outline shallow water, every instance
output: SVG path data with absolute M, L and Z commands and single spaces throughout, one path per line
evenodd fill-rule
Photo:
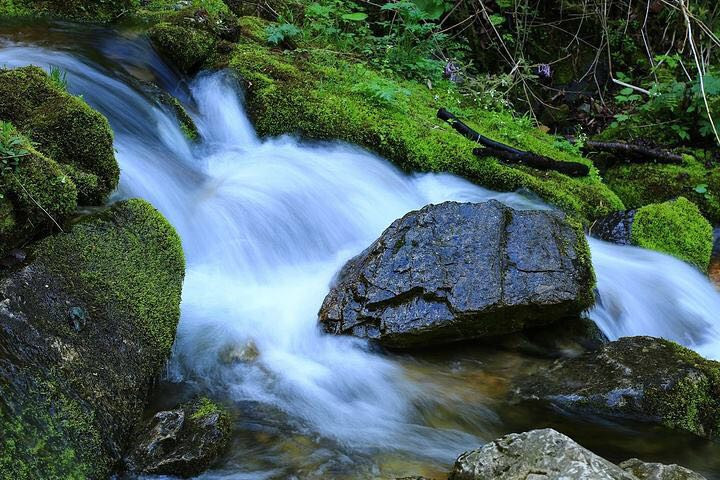
M 718 478 L 720 473 L 720 450 L 715 443 L 644 425 L 617 424 L 507 405 L 504 400 L 511 377 L 548 361 L 518 354 L 468 346 L 413 355 L 394 355 L 375 351 L 363 341 L 322 335 L 315 317 L 333 276 L 345 261 L 365 248 L 395 219 L 426 204 L 448 200 L 483 201 L 493 198 L 517 208 L 547 208 L 538 200 L 516 193 L 496 193 L 445 173 L 408 175 L 367 151 L 340 143 L 311 143 L 288 137 L 259 140 L 243 110 L 239 84 L 224 72 L 205 73 L 192 80 L 182 78 L 160 60 L 141 36 L 59 25 L 39 28 L 5 28 L 7 40 L 0 52 L 0 64 L 58 66 L 67 72 L 71 92 L 81 95 L 111 120 L 122 177 L 114 199 L 137 196 L 149 200 L 172 222 L 182 237 L 188 265 L 183 293 L 182 316 L 165 390 L 156 403 L 168 406 L 197 391 L 209 392 L 226 401 L 236 413 L 233 447 L 218 467 L 201 478 L 371 478 L 421 474 L 440 477 L 459 453 L 505 433 L 547 426 L 559 428 L 596 452 L 618 461 L 631 456 L 681 463 Z M 662 254 L 590 240 L 601 302 L 589 314 L 609 337 L 644 334 L 669 337 L 717 359 L 720 355 L 717 315 L 720 310 L 720 295 L 703 275 L 681 262 Z M 185 139 L 172 113 L 154 100 L 148 81 L 175 95 L 186 105 L 201 131 L 201 142 L 192 145 Z

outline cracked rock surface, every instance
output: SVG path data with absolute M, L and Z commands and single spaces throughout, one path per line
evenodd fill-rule
M 320 310 L 320 321 L 326 332 L 338 334 L 348 334 L 377 340 L 386 347 L 409 348 L 515 332 L 529 326 L 536 326 L 578 316 L 593 303 L 593 276 L 588 247 L 580 228 L 569 223 L 563 214 L 547 211 L 517 211 L 496 201 L 475 204 L 450 202 L 424 207 L 397 220 L 366 250 L 348 262 L 339 273 Z

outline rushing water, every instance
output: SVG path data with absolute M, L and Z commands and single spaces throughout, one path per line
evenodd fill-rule
M 203 478 L 353 478 L 442 472 L 457 454 L 512 429 L 541 426 L 531 412 L 510 411 L 501 404 L 510 376 L 534 360 L 516 354 L 465 348 L 422 356 L 392 356 L 375 351 L 363 341 L 320 334 L 315 316 L 333 276 L 345 261 L 371 243 L 393 220 L 424 205 L 449 200 L 481 202 L 493 198 L 517 208 L 546 208 L 541 202 L 518 193 L 496 193 L 447 174 L 406 175 L 368 151 L 340 143 L 309 143 L 290 137 L 259 140 L 245 114 L 237 82 L 226 72 L 206 73 L 189 82 L 172 72 L 143 40 L 100 31 L 44 30 L 40 38 L 16 30 L 0 52 L 0 64 L 58 66 L 68 72 L 69 88 L 107 116 L 115 132 L 115 145 L 123 176 L 115 198 L 142 197 L 152 202 L 178 228 L 188 260 L 181 317 L 170 373 L 171 381 L 193 391 L 209 391 L 235 405 L 238 414 L 234 447 L 222 465 Z M 598 276 L 599 304 L 589 313 L 609 337 L 646 334 L 674 339 L 709 356 L 720 357 L 717 315 L 720 310 L 720 295 L 702 274 L 682 262 L 654 252 L 591 240 L 593 262 Z M 588 447 L 614 437 L 614 444 L 600 449 L 616 459 L 643 453 L 648 457 L 673 458 L 709 471 L 719 466 L 677 449 L 677 440 L 664 445 L 663 434 L 644 427 L 592 426 L 559 416 L 552 424 L 587 437 Z M 201 142 L 192 145 L 185 139 L 171 111 L 153 99 L 148 80 L 182 99 L 201 131 Z M 714 446 L 689 438 L 693 451 L 718 456 Z

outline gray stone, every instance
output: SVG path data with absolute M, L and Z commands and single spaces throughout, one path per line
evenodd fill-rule
M 640 480 L 706 480 L 704 477 L 686 468 L 676 465 L 666 465 L 658 463 L 647 463 L 635 458 L 620 463 L 619 467 L 632 474 Z
M 388 347 L 403 348 L 483 337 L 520 331 L 526 327 L 543 325 L 566 318 L 576 318 L 593 303 L 593 276 L 587 243 L 580 228 L 571 225 L 561 213 L 545 211 L 517 211 L 496 201 L 478 204 L 449 202 L 424 207 L 397 220 L 367 249 L 343 267 L 322 306 L 319 315 L 324 331 L 337 334 L 349 334 L 377 340 Z
M 584 448 L 568 437 L 552 429 L 541 429 L 518 434 L 509 434 L 485 445 L 480 449 L 466 452 L 459 456 L 448 479 L 450 480 L 638 480 L 633 475 Z

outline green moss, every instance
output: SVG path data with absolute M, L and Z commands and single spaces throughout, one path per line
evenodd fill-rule
M 199 136 L 199 132 L 196 125 L 181 103 L 174 97 L 168 94 L 163 94 L 159 100 L 170 107 L 178 120 L 182 131 L 187 138 L 192 141 L 198 140 Z
M 146 353 L 155 360 L 148 363 L 155 367 L 165 359 L 174 340 L 176 324 L 178 320 L 182 278 L 184 274 L 184 258 L 179 237 L 167 220 L 147 202 L 135 199 L 118 203 L 100 215 L 75 225 L 71 233 L 55 235 L 37 245 L 36 252 L 42 261 L 77 288 L 77 292 L 95 304 L 125 310 L 136 323 L 136 331 L 155 347 Z
M 139 5 L 139 0 L 65 0 L 61 1 L 53 0 L 3 0 L 0 4 L 0 15 L 7 17 L 23 16 L 64 18 L 68 19 L 98 22 L 107 22 L 115 20 L 132 11 Z
M 114 157 L 112 133 L 106 118 L 91 108 L 80 98 L 70 95 L 51 81 L 46 73 L 38 67 L 31 66 L 15 69 L 0 69 L 0 118 L 11 122 L 35 143 L 37 150 L 61 165 L 69 165 L 72 171 L 97 177 L 96 185 L 90 185 L 84 177 L 78 181 L 87 188 L 80 192 L 79 203 L 93 205 L 102 204 L 110 192 L 116 188 L 119 177 L 119 168 Z
M 190 414 L 190 418 L 193 420 L 200 420 L 210 415 L 217 414 L 227 417 L 227 412 L 221 407 L 207 397 L 201 397 L 190 404 L 189 408 Z
M 622 203 L 601 181 L 594 167 L 589 177 L 576 179 L 556 173 L 505 165 L 492 158 L 477 158 L 472 153 L 473 144 L 456 133 L 451 127 L 436 119 L 437 108 L 446 107 L 458 114 L 483 135 L 509 144 L 563 161 L 590 162 L 558 147 L 554 139 L 509 114 L 492 112 L 470 106 L 451 83 L 440 82 L 431 89 L 417 83 L 386 78 L 359 64 L 346 61 L 331 53 L 310 49 L 293 52 L 274 51 L 258 43 L 258 19 L 240 19 L 241 31 L 250 33 L 236 46 L 230 65 L 247 83 L 247 106 L 260 135 L 295 133 L 311 139 L 339 139 L 366 147 L 393 161 L 409 171 L 450 171 L 491 189 L 506 190 L 527 189 L 585 222 L 624 207 Z M 396 101 L 383 101 L 357 86 L 374 84 L 401 91 L 408 91 L 409 95 L 399 94 Z
M 0 194 L 3 198 L 0 205 L 5 213 L 0 215 L 0 254 L 21 243 L 35 236 L 50 231 L 76 210 L 77 204 L 77 192 L 74 182 L 55 161 L 38 152 L 29 142 L 22 147 L 30 153 L 21 159 L 18 168 L 0 175 Z
M 654 409 L 656 414 L 662 419 L 662 423 L 668 427 L 684 429 L 699 435 L 711 438 L 717 438 L 720 434 L 720 363 L 705 359 L 695 352 L 676 343 L 665 340 L 657 340 L 671 351 L 676 362 L 677 368 L 692 368 L 698 371 L 700 375 L 687 375 L 674 384 L 646 391 L 646 400 Z
M 704 271 L 708 269 L 713 246 L 713 230 L 711 225 L 702 215 L 697 206 L 683 197 L 660 204 L 652 204 L 638 209 L 634 217 L 631 232 L 631 241 L 634 245 L 667 253 L 694 265 Z
M 638 208 L 653 203 L 657 203 L 683 196 L 695 203 L 709 220 L 714 223 L 720 223 L 720 167 L 707 168 L 704 164 L 690 156 L 684 155 L 682 165 L 642 164 L 629 164 L 619 165 L 609 169 L 604 175 L 606 183 L 622 200 L 627 208 Z M 707 193 L 699 193 L 694 189 L 701 184 L 707 184 Z
M 14 479 L 36 478 L 39 471 L 47 479 L 85 478 L 107 478 L 120 459 L 119 455 L 141 413 L 151 384 L 163 370 L 173 342 L 178 319 L 184 264 L 179 238 L 167 221 L 146 201 L 129 199 L 73 225 L 70 231 L 46 238 L 30 248 L 27 266 L 9 274 L 0 287 L 6 303 L 0 312 L 3 328 L 0 334 L 0 440 L 0 472 L 12 472 Z
M 164 22 L 156 25 L 150 29 L 149 34 L 153 42 L 164 56 L 184 72 L 195 72 L 208 57 L 215 45 L 216 40 L 208 33 L 202 30 Z

